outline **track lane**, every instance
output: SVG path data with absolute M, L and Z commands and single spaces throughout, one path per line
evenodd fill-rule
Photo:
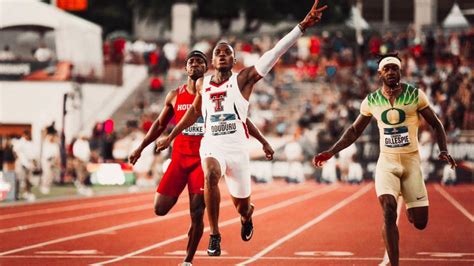
M 82 224 L 75 234 L 68 232 L 67 236 L 62 238 L 54 238 L 48 237 L 49 241 L 46 242 L 46 247 L 47 246 L 57 243 L 69 242 L 67 241 L 75 240 L 72 245 L 77 247 L 75 243 L 81 238 L 88 238 L 92 236 L 104 235 L 108 238 L 114 235 L 116 230 L 120 230 L 120 234 L 126 229 L 136 230 L 134 227 L 140 227 L 146 224 L 153 224 L 167 222 L 171 221 L 168 227 L 163 228 L 172 228 L 173 224 L 183 224 L 184 228 L 180 228 L 181 233 L 187 231 L 187 227 L 189 223 L 188 219 L 189 211 L 187 210 L 188 206 L 183 205 L 181 210 L 176 210 L 164 217 L 155 217 L 151 214 L 151 218 L 137 217 L 126 217 L 132 221 L 132 226 L 115 226 L 109 227 L 115 223 L 109 220 L 108 223 L 112 222 L 108 228 L 105 223 L 98 228 L 103 228 L 90 232 L 98 227 L 95 224 L 92 229 L 88 224 L 86 225 Z M 29 250 L 43 247 L 45 243 L 45 234 L 38 234 L 38 239 L 33 241 L 33 243 L 38 243 L 29 246 L 23 245 L 26 249 L 20 247 L 18 251 L 12 250 L 7 250 L 3 249 L 3 255 L 14 254 L 23 250 Z M 93 244 L 97 245 L 98 244 L 105 245 L 110 242 L 106 240 L 102 241 L 92 240 Z M 118 242 L 123 242 L 123 239 L 131 239 L 137 234 L 131 234 L 132 238 L 122 237 L 122 235 L 117 236 L 118 238 Z M 180 222 L 172 221 L 177 218 L 186 220 L 186 222 Z M 223 200 L 227 199 L 230 207 L 231 203 L 228 199 L 228 196 L 223 195 Z M 255 195 L 270 193 L 264 190 L 263 190 Z M 287 186 L 286 190 L 291 191 L 293 188 Z M 64 230 L 71 230 L 71 227 L 66 227 Z M 114 242 L 114 247 L 121 247 Z M 275 193 L 279 191 L 272 190 L 271 193 Z M 143 231 L 138 230 L 138 232 L 143 234 Z M 24 241 L 18 243 L 29 243 Z M 122 221 L 118 224 L 124 224 Z M 102 223 L 105 221 L 99 221 Z M 130 243 L 130 241 L 124 243 Z

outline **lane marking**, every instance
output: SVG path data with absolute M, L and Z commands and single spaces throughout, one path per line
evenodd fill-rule
M 169 220 L 180 217 L 189 215 L 189 210 L 184 210 L 178 212 L 169 214 L 165 216 L 155 217 L 147 219 L 114 226 L 96 230 L 64 237 L 59 238 L 43 242 L 6 251 L 0 253 L 0 256 L 3 256 L 27 250 L 33 249 L 50 245 L 54 244 L 101 234 L 103 234 L 133 227 Z M 303 186 L 292 186 L 284 189 L 278 190 L 273 190 L 269 192 L 266 191 L 253 197 L 253 199 L 261 199 L 272 196 L 294 191 L 301 190 L 307 188 Z M 232 200 L 227 200 L 221 203 L 221 207 L 233 206 Z
M 319 190 L 315 191 L 283 201 L 256 211 L 252 216 L 255 217 L 266 213 L 275 210 L 289 206 L 309 199 L 329 192 L 339 187 L 338 183 Z M 171 243 L 186 239 L 188 237 L 187 233 L 182 235 L 178 236 L 158 243 L 129 253 L 118 257 L 114 259 L 95 263 L 90 265 L 96 266 L 99 265 L 103 265 L 123 260 L 145 252 L 167 245 Z M 223 222 L 218 224 L 220 228 L 236 223 L 240 223 L 240 217 L 232 219 Z M 211 229 L 207 226 L 204 230 L 204 232 L 208 232 Z
M 71 251 L 63 250 L 60 250 L 56 251 L 38 251 L 34 253 L 36 254 L 40 254 L 51 255 L 55 254 L 62 255 L 92 255 L 101 254 L 104 252 L 99 252 L 96 250 L 69 250 Z
M 474 216 L 468 211 L 455 199 L 445 190 L 439 185 L 437 183 L 434 188 L 447 200 L 465 216 L 472 222 L 474 222 Z
M 131 197 L 124 197 L 102 201 L 98 202 L 82 203 L 66 206 L 56 207 L 44 209 L 26 211 L 0 215 L 0 220 L 4 220 L 9 219 L 25 217 L 31 217 L 34 215 L 39 215 L 70 211 L 89 208 L 102 207 L 118 204 L 125 203 L 131 203 L 149 200 L 153 200 L 154 192 L 144 192 L 147 194 L 136 197 L 131 196 L 128 194 L 124 194 Z M 261 191 L 266 189 L 269 190 L 276 186 L 274 183 L 267 186 L 255 186 L 254 192 Z M 189 202 L 189 198 L 184 195 L 184 193 L 180 195 L 177 205 L 178 204 Z M 98 196 L 96 201 L 99 201 L 102 196 Z M 38 204 L 37 208 L 38 207 L 43 207 Z M 185 201 L 181 200 L 185 197 Z
M 188 253 L 187 252 L 186 250 L 177 250 L 172 252 L 168 252 L 164 253 L 167 255 L 174 256 L 184 256 Z M 205 250 L 197 250 L 195 254 L 195 256 L 208 256 L 207 251 Z M 228 254 L 228 252 L 224 250 L 221 250 L 221 256 L 229 255 Z
M 310 261 L 377 261 L 381 259 L 377 257 L 303 257 L 268 256 L 260 258 L 260 260 L 277 261 L 290 261 L 294 260 L 299 261 L 303 260 Z M 83 259 L 102 259 L 115 257 L 117 255 L 11 255 L 0 258 L 0 259 L 13 259 L 11 258 L 20 259 L 74 259 L 78 260 Z M 400 258 L 400 261 L 425 262 L 474 262 L 474 259 L 441 258 L 416 258 L 409 257 L 405 258 Z M 141 255 L 130 258 L 137 260 L 148 260 L 152 259 L 156 260 L 173 259 L 182 259 L 181 255 L 177 256 L 161 255 L 157 256 L 149 255 Z M 217 260 L 242 260 L 251 258 L 247 256 L 220 256 Z M 204 256 L 195 256 L 195 260 L 216 260 L 216 257 L 210 257 L 206 255 Z
M 369 191 L 373 186 L 372 182 L 371 184 L 365 186 L 350 196 L 346 198 L 324 212 L 313 219 L 292 232 L 288 234 L 284 237 L 276 241 L 272 244 L 253 256 L 249 259 L 245 261 L 236 265 L 246 265 L 256 261 L 263 256 L 282 244 L 287 241 L 306 230 L 316 224 L 328 217 L 341 208 L 347 205 Z
M 108 216 L 131 212 L 141 211 L 142 210 L 151 209 L 153 206 L 148 203 L 147 204 L 129 207 L 127 208 L 117 209 L 99 212 L 94 213 L 80 216 L 77 216 L 52 220 L 30 224 L 20 225 L 8 228 L 0 229 L 0 234 L 9 232 L 22 231 L 34 228 L 44 227 L 48 226 L 61 224 L 80 221 Z M 187 198 L 178 201 L 176 205 L 181 205 L 187 203 L 189 203 L 189 199 Z M 150 198 L 149 194 L 147 197 Z M 116 204 L 117 202 L 113 203 Z
M 397 215 L 396 224 L 398 228 L 398 226 L 400 217 L 401 209 L 401 208 L 403 204 L 403 197 L 399 196 L 397 200 Z M 382 266 L 384 266 L 389 264 L 389 259 L 387 250 L 385 249 L 383 260 L 377 265 Z
M 118 204 L 125 203 L 132 203 L 141 201 L 145 201 L 146 199 L 150 199 L 150 195 L 142 195 L 135 198 L 131 197 L 107 200 L 98 202 L 82 203 L 66 206 L 48 208 L 44 209 L 25 211 L 15 213 L 0 215 L 0 220 L 25 217 L 30 217 L 34 215 L 39 215 L 70 211 L 89 208 L 101 207 Z M 40 208 L 45 206 L 37 206 Z M 100 198 L 96 199 L 100 201 Z
M 42 222 L 12 227 L 10 228 L 0 229 L 0 234 L 10 232 L 20 231 L 24 231 L 30 229 L 44 227 L 48 226 L 61 224 L 81 221 L 103 217 L 127 213 L 140 211 L 153 208 L 150 204 L 141 205 L 132 207 L 107 211 L 78 216 Z
M 446 252 L 418 252 L 417 255 L 428 255 L 432 257 L 439 257 L 460 258 L 466 256 L 474 256 L 474 253 L 464 253 Z
M 299 256 L 327 256 L 331 257 L 333 256 L 337 257 L 342 256 L 353 256 L 354 254 L 354 253 L 346 251 L 301 251 L 299 252 L 295 252 L 294 255 Z

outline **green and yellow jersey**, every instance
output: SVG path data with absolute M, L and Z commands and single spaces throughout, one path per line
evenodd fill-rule
M 390 102 L 382 93 L 381 88 L 374 92 L 369 94 L 363 101 L 360 109 L 360 113 L 365 116 L 372 116 L 376 118 L 380 134 L 380 146 L 381 152 L 390 153 L 410 153 L 418 150 L 418 143 L 419 111 L 429 106 L 428 100 L 426 94 L 422 91 L 409 84 L 402 83 L 402 92 L 397 98 L 392 106 Z

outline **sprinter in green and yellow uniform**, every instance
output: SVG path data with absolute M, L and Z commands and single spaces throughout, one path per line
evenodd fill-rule
M 377 196 L 382 207 L 384 216 L 383 235 L 388 255 L 392 266 L 397 266 L 399 259 L 399 250 L 398 245 L 399 235 L 396 222 L 397 216 L 397 198 L 401 193 L 406 204 L 408 219 L 416 228 L 421 230 L 426 227 L 428 220 L 428 196 L 421 172 L 418 148 L 418 131 L 420 115 L 431 125 L 434 130 L 440 151 L 439 159 L 447 161 L 454 170 L 456 163 L 447 151 L 446 136 L 443 126 L 433 111 L 424 92 L 409 84 L 400 82 L 401 72 L 401 61 L 396 54 L 389 54 L 382 57 L 379 62 L 378 73 L 383 86 L 377 90 L 369 94 L 361 104 L 360 115 L 352 125 L 330 149 L 315 156 L 313 162 L 315 166 L 319 167 L 336 153 L 352 144 L 362 133 L 373 117 L 377 120 L 380 134 L 380 154 L 377 164 L 375 175 L 375 187 Z

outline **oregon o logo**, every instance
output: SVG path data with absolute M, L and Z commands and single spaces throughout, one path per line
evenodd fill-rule
M 381 118 L 384 123 L 388 125 L 396 125 L 404 122 L 406 118 L 405 112 L 403 110 L 395 108 L 391 108 L 391 109 L 386 110 L 381 114 Z

